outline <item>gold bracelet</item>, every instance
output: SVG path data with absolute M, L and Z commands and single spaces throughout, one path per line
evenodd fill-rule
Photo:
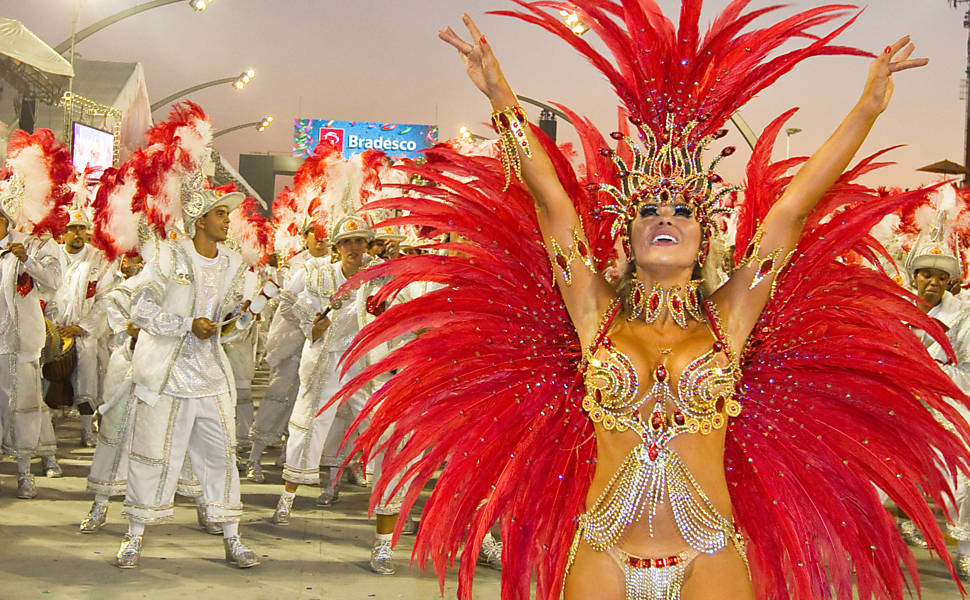
M 532 153 L 526 130 L 528 123 L 528 116 L 520 106 L 516 105 L 493 111 L 491 118 L 492 123 L 499 135 L 501 158 L 505 175 L 505 184 L 503 192 L 510 186 L 513 171 L 520 181 L 522 180 L 521 169 L 521 161 L 516 148 L 520 148 L 527 158 L 532 158 Z

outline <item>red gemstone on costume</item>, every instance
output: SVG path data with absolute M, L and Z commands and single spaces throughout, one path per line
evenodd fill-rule
M 602 391 L 598 388 L 594 390 L 594 398 L 597 404 L 602 404 Z
M 656 460 L 659 454 L 659 450 L 655 442 L 651 442 L 648 448 L 648 456 L 651 461 Z
M 614 139 L 615 140 L 620 140 L 624 138 L 624 134 L 618 131 L 615 131 L 610 134 L 610 137 Z
M 723 350 L 725 346 L 724 345 L 721 341 L 715 341 L 713 345 L 713 349 L 715 352 L 719 352 Z
M 671 306 L 674 311 L 675 312 L 679 313 L 683 311 L 683 302 L 680 296 L 674 294 L 671 298 Z
M 585 244 L 581 243 L 577 243 L 577 249 L 580 256 L 585 260 L 588 256 L 588 249 Z
M 766 259 L 760 266 L 758 272 L 758 278 L 761 278 L 770 273 L 773 267 L 773 259 Z
M 651 311 L 655 311 L 659 309 L 661 300 L 660 295 L 655 292 L 650 295 L 649 301 L 649 307 Z
M 568 270 L 568 264 L 566 259 L 562 254 L 557 254 L 555 258 L 557 264 L 563 272 Z
M 501 124 L 505 127 L 508 128 L 510 123 L 507 117 L 504 113 L 500 113 L 498 116 L 499 119 Z
M 89 281 L 86 292 L 86 298 L 88 299 L 94 297 L 96 293 L 97 281 Z
M 634 289 L 633 298 L 633 304 L 639 306 L 642 300 L 642 290 L 638 287 Z
M 663 383 L 667 378 L 668 373 L 664 365 L 660 363 L 657 367 L 655 371 L 655 377 L 658 382 Z
M 663 426 L 663 416 L 658 412 L 653 412 L 651 419 L 651 425 L 654 430 L 660 430 Z
M 674 413 L 674 422 L 679 426 L 683 426 L 686 421 L 684 414 L 679 410 Z

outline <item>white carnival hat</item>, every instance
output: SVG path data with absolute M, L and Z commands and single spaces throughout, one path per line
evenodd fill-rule
M 331 240 L 334 245 L 342 240 L 357 237 L 363 237 L 369 242 L 373 240 L 375 236 L 374 232 L 363 218 L 355 215 L 348 215 L 341 218 L 336 222 Z

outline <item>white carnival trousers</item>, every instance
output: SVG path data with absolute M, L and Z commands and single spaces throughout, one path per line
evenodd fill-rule
M 0 354 L 0 427 L 2 427 L 2 447 L 4 452 L 16 458 L 29 458 L 35 456 L 53 456 L 56 450 L 56 441 L 48 407 L 43 400 L 39 360 L 23 361 L 15 354 Z
M 254 444 L 260 444 L 263 448 L 278 443 L 289 421 L 300 386 L 298 373 L 300 361 L 300 351 L 292 356 L 270 367 L 269 382 L 256 414 L 251 435 L 251 439 Z
M 302 382 L 289 424 L 289 436 L 286 447 L 286 459 L 283 472 L 283 480 L 299 484 L 318 484 L 320 465 L 328 435 L 334 423 L 339 407 L 333 404 L 317 417 L 319 410 L 339 391 L 343 383 L 350 380 L 361 372 L 362 366 L 359 362 L 351 367 L 342 381 L 336 369 L 341 354 L 332 352 L 324 355 L 323 359 L 329 361 L 329 369 L 323 371 L 325 378 L 322 382 L 307 389 Z M 354 419 L 359 414 L 367 400 L 366 386 L 346 401 Z
M 127 490 L 123 514 L 131 519 L 149 524 L 171 519 L 173 515 L 174 496 L 186 452 L 190 458 L 194 471 L 200 481 L 209 519 L 214 522 L 237 522 L 242 514 L 239 479 L 235 463 L 235 423 L 231 396 L 227 394 L 198 398 L 180 398 L 161 394 L 153 406 L 138 401 L 135 412 L 129 460 Z

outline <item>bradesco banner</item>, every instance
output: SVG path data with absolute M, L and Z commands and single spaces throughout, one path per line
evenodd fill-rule
M 325 140 L 335 145 L 341 152 L 343 157 L 350 157 L 369 149 L 381 150 L 393 158 L 418 158 L 420 150 L 434 145 L 437 141 L 437 126 L 426 125 L 309 119 L 299 119 L 295 121 L 294 143 L 293 152 L 296 157 L 309 157 L 320 142 Z

